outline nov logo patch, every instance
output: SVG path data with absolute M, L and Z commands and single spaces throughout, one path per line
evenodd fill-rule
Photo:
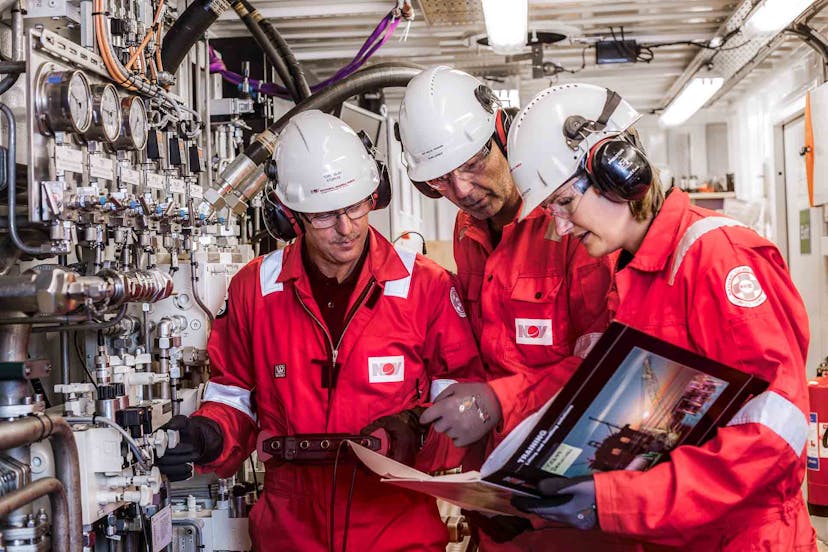
M 552 345 L 553 341 L 551 319 L 527 319 L 515 318 L 516 332 L 516 344 L 541 345 Z
M 286 364 L 281 363 L 283 364 L 278 364 L 274 365 L 274 378 L 285 378 L 286 376 Z
M 396 382 L 404 381 L 404 356 L 399 356 L 377 357 L 368 357 L 369 379 L 369 383 Z

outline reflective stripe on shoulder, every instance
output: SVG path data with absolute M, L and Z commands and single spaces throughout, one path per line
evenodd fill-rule
M 695 222 L 687 228 L 678 245 L 675 252 L 670 272 L 668 283 L 672 286 L 683 259 L 690 248 L 705 234 L 711 231 L 722 227 L 735 226 L 739 226 L 746 227 L 746 225 L 733 219 L 725 217 L 706 217 Z
M 224 404 L 233 408 L 250 417 L 255 423 L 257 419 L 251 408 L 251 392 L 240 387 L 220 384 L 213 382 L 208 382 L 203 395 L 203 402 L 215 402 Z
M 406 299 L 409 293 L 411 278 L 416 257 L 416 252 L 409 251 L 401 248 L 395 250 L 408 272 L 408 276 L 397 280 L 387 281 L 384 286 L 384 295 L 398 297 Z
M 264 258 L 260 266 L 260 280 L 263 297 L 273 292 L 278 292 L 283 291 L 283 284 L 277 281 L 280 275 L 282 268 L 283 250 L 278 250 L 271 253 Z
M 787 442 L 797 456 L 801 455 L 805 445 L 809 428 L 806 418 L 802 411 L 790 401 L 777 393 L 770 391 L 766 391 L 747 402 L 734 416 L 727 426 L 732 426 L 750 423 L 757 423 L 765 426 Z

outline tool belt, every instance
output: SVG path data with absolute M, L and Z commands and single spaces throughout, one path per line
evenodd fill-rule
M 321 433 L 319 434 L 299 434 L 291 436 L 281 436 L 271 437 L 262 441 L 261 452 L 270 459 L 280 462 L 290 462 L 306 464 L 327 464 L 335 462 L 339 448 L 348 448 L 342 442 L 349 440 L 379 453 L 382 445 L 380 438 L 369 435 L 358 435 L 339 433 Z M 350 456 L 340 451 L 340 462 Z

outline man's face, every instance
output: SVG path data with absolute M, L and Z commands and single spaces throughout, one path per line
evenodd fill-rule
M 360 257 L 366 244 L 366 239 L 369 227 L 368 215 L 373 205 L 373 200 L 369 198 L 343 209 L 326 213 L 308 214 L 299 215 L 304 218 L 305 238 L 309 253 L 311 258 L 324 273 L 328 272 L 325 268 L 334 269 L 345 267 L 356 262 Z M 317 226 L 328 226 L 323 229 Z
M 507 202 L 514 199 L 517 193 L 509 171 L 508 163 L 496 145 L 490 140 L 482 149 L 464 164 L 442 177 L 428 181 L 427 184 L 460 208 L 475 218 L 481 220 L 488 219 L 498 214 Z

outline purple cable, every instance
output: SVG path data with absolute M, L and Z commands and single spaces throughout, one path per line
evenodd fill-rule
M 312 92 L 316 92 L 329 86 L 348 76 L 362 67 L 369 58 L 381 47 L 385 44 L 400 23 L 401 19 L 394 19 L 390 11 L 380 22 L 352 60 L 330 77 L 310 87 Z M 244 82 L 244 78 L 239 74 L 228 70 L 219 56 L 211 46 L 209 50 L 210 58 L 210 73 L 220 73 L 224 79 L 233 84 L 239 86 Z M 274 83 L 266 82 L 255 79 L 247 79 L 250 87 L 259 92 L 272 96 L 287 97 L 288 93 L 284 87 Z

